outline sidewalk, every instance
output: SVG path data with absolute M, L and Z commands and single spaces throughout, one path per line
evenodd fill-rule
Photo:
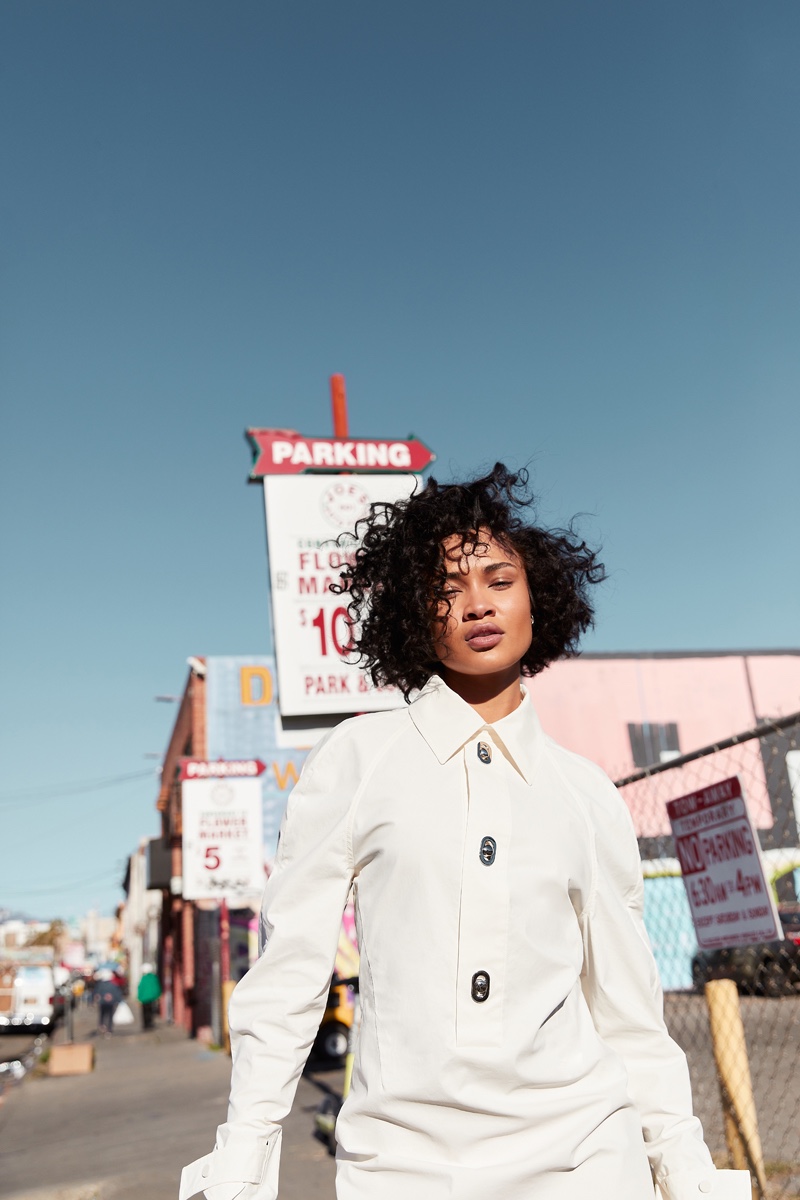
M 91 1040 L 96 1046 L 96 1066 L 91 1075 L 59 1078 L 33 1074 L 6 1093 L 0 1112 L 0 1196 L 5 1200 L 177 1200 L 180 1167 L 212 1149 L 216 1126 L 225 1119 L 231 1060 L 223 1053 L 206 1050 L 180 1030 L 161 1025 L 145 1034 L 138 1024 L 106 1038 L 93 1036 L 96 1014 L 88 1008 L 76 1011 L 75 1040 Z M 301 1078 L 293 1111 L 284 1126 L 280 1200 L 334 1200 L 334 1164 L 325 1147 L 313 1137 L 313 1114 L 327 1087 L 339 1088 L 341 1073 L 325 1073 L 317 1086 L 312 1076 Z M 57 1032 L 56 1042 L 65 1040 L 63 1031 Z

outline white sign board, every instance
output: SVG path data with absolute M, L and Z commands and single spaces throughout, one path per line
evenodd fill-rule
M 230 778 L 226 779 L 194 779 L 182 782 L 183 897 L 187 899 L 224 899 L 228 901 L 262 892 L 265 882 L 262 824 L 262 786 L 260 778 Z
M 699 945 L 703 950 L 747 945 L 783 938 L 782 928 L 771 892 L 766 881 L 758 843 L 745 803 L 739 779 L 734 777 L 669 802 L 667 808 Z
M 265 476 L 264 483 L 279 706 L 283 716 L 362 712 L 397 707 L 402 698 L 396 689 L 375 690 L 357 664 L 343 661 L 350 635 L 347 613 L 348 596 L 330 593 L 329 584 L 339 582 L 339 572 L 354 555 L 357 544 L 354 540 L 336 545 L 340 533 L 353 530 L 357 521 L 368 514 L 370 503 L 406 499 L 419 481 L 415 476 L 401 473 L 389 475 L 337 475 Z

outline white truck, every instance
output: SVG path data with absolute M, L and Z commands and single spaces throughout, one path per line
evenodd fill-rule
M 47 1031 L 54 1026 L 57 1001 L 53 966 L 48 963 L 14 962 L 0 962 L 0 1032 L 28 1030 Z

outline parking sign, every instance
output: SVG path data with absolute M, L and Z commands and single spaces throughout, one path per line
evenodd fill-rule
M 783 934 L 774 899 L 765 877 L 757 836 L 753 828 L 738 777 L 734 777 L 668 802 L 667 808 L 699 946 L 706 950 L 781 939 Z

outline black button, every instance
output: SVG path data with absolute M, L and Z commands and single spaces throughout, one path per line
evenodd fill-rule
M 492 756 L 490 744 L 484 742 L 479 742 L 477 748 L 478 757 L 481 762 L 487 764 L 491 763 Z
M 480 858 L 484 865 L 491 865 L 494 863 L 496 854 L 496 841 L 491 837 L 487 836 L 482 839 L 480 849 Z
M 475 1002 L 482 1003 L 488 998 L 490 990 L 490 977 L 488 973 L 484 971 L 479 971 L 473 975 L 472 979 L 471 994 L 472 998 Z

